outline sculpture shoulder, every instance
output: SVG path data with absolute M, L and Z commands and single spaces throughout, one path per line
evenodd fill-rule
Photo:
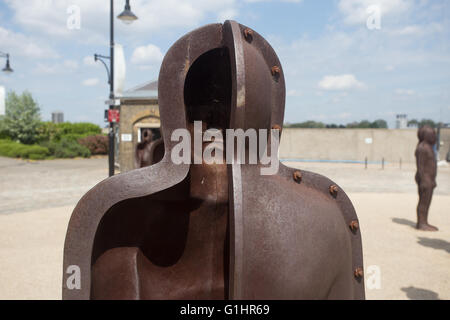
M 252 258 L 252 268 L 264 266 L 260 272 L 282 268 L 285 274 L 297 274 L 301 270 L 301 277 L 283 285 L 283 290 L 298 298 L 311 299 L 303 290 L 295 291 L 299 288 L 315 288 L 316 297 L 326 298 L 331 294 L 321 290 L 325 282 L 327 288 L 334 287 L 333 283 L 338 279 L 344 283 L 345 290 L 339 290 L 338 298 L 364 298 L 363 289 L 358 289 L 359 283 L 353 284 L 353 271 L 362 265 L 362 248 L 359 233 L 352 231 L 349 227 L 352 221 L 357 219 L 353 206 L 346 194 L 331 180 L 321 175 L 280 165 L 278 173 L 271 176 L 261 176 L 255 170 L 245 169 L 243 176 L 243 219 L 245 243 L 248 248 L 261 247 L 264 254 Z M 330 193 L 330 186 L 337 186 L 337 193 Z M 321 270 L 321 277 L 315 270 Z M 277 250 L 272 250 L 275 242 Z M 284 280 L 277 279 L 280 283 Z
M 77 221 L 85 220 L 95 224 L 111 207 L 120 202 L 129 199 L 147 196 L 169 188 L 177 184 L 184 179 L 187 175 L 189 167 L 185 165 L 174 166 L 166 162 L 161 162 L 152 166 L 134 170 L 116 175 L 100 182 L 86 193 L 80 200 L 75 208 L 70 221 L 69 227 Z M 168 175 L 172 178 L 167 179 Z
M 340 271 L 343 272 L 343 277 L 347 279 L 348 275 L 352 274 L 358 270 L 362 270 L 363 264 L 363 256 L 360 224 L 354 207 L 351 201 L 345 192 L 332 180 L 322 175 L 307 171 L 291 168 L 281 165 L 280 167 L 279 174 L 287 178 L 300 174 L 301 178 L 300 184 L 304 187 L 299 191 L 308 190 L 313 190 L 312 194 L 321 195 L 309 201 L 311 203 L 319 202 L 325 211 L 318 220 L 316 217 L 310 217 L 310 223 L 316 226 L 316 229 L 321 236 L 317 240 L 318 244 L 323 242 L 327 244 L 327 248 L 323 248 L 323 251 L 332 256 L 338 253 L 335 257 L 337 261 L 343 257 L 342 263 Z M 353 283 L 352 296 L 356 299 L 364 299 L 364 279 L 361 277 L 352 278 L 351 283 Z M 322 226 L 318 225 L 320 220 L 325 224 Z M 321 237 L 327 238 L 322 240 Z
M 243 171 L 243 191 L 244 205 L 246 210 L 253 213 L 255 221 L 259 221 L 262 211 L 265 217 L 264 224 L 283 224 L 286 220 L 292 225 L 293 231 L 312 229 L 319 232 L 325 238 L 335 239 L 339 237 L 349 237 L 349 226 L 353 221 L 357 221 L 356 213 L 352 203 L 344 191 L 331 180 L 319 174 L 287 167 L 281 164 L 277 175 L 262 176 L 249 167 Z M 324 228 L 331 231 L 327 233 L 321 232 Z
M 346 218 L 356 219 L 356 213 L 351 201 L 343 189 L 336 183 L 330 179 L 320 174 L 304 170 L 288 167 L 282 164 L 280 164 L 279 174 L 284 177 L 288 178 L 299 184 L 307 188 L 311 188 L 322 195 L 327 199 L 334 201 L 340 208 L 345 215 Z M 295 176 L 300 176 L 300 181 L 295 181 Z

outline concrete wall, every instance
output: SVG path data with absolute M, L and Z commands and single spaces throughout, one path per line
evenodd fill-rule
M 399 162 L 401 158 L 403 162 L 415 162 L 414 152 L 418 141 L 416 129 L 402 129 L 398 130 L 386 129 L 283 129 L 280 150 L 280 158 L 285 159 L 332 160 L 341 160 L 364 161 L 365 157 L 370 161 L 381 161 L 383 157 L 388 162 Z M 450 142 L 450 129 L 441 129 L 441 140 L 443 143 L 440 154 L 440 159 L 445 159 L 444 154 L 448 153 Z

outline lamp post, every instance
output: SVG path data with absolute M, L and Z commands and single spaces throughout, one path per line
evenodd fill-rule
M 108 75 L 108 82 L 110 86 L 109 100 L 111 101 L 109 106 L 109 110 L 113 110 L 115 106 L 114 99 L 114 44 L 114 1 L 110 0 L 110 57 L 96 54 L 94 56 L 95 61 L 99 60 L 99 61 L 103 63 L 106 68 Z M 108 157 L 109 167 L 109 176 L 113 176 L 115 171 L 114 162 L 114 136 L 115 138 L 114 129 L 114 122 L 110 120 L 109 125 L 109 153 Z M 129 0 L 126 0 L 124 11 L 120 14 L 117 18 L 123 21 L 124 23 L 129 24 L 138 19 L 131 11 Z M 107 65 L 103 59 L 109 59 L 110 63 L 109 71 Z
M 13 70 L 10 66 L 10 62 L 9 57 L 10 57 L 8 53 L 4 53 L 0 51 L 0 57 L 2 57 L 6 58 L 6 64 L 4 68 L 2 70 L 3 72 L 8 73 L 8 74 L 13 72 Z

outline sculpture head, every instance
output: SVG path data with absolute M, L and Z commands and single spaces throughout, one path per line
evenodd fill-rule
M 422 140 L 426 143 L 430 145 L 432 145 L 436 144 L 437 139 L 435 130 L 432 128 L 428 126 L 425 126 L 421 128 L 422 132 Z M 420 137 L 419 138 L 420 140 Z
M 142 128 L 141 135 L 141 142 L 148 143 L 152 141 L 153 139 L 153 134 L 151 129 L 147 128 L 143 129 Z
M 424 127 L 420 127 L 418 130 L 417 135 L 418 135 L 419 143 L 423 141 L 424 139 Z
M 259 136 L 259 128 L 269 130 L 275 127 L 281 129 L 283 122 L 285 98 L 285 87 L 284 78 L 280 63 L 274 51 L 264 38 L 248 28 L 233 21 L 227 21 L 223 24 L 211 24 L 193 31 L 180 39 L 168 50 L 161 67 L 159 82 L 159 103 L 165 148 L 165 160 L 170 159 L 170 154 L 177 143 L 171 140 L 172 134 L 177 129 L 191 129 L 195 121 L 201 121 L 203 126 L 202 131 L 210 129 L 220 129 L 224 135 L 226 129 L 254 129 Z

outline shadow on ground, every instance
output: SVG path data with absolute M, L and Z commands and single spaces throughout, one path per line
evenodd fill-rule
M 445 241 L 445 240 L 434 238 L 429 238 L 419 237 L 418 243 L 423 246 L 439 250 L 443 250 L 447 252 L 448 253 L 450 253 L 450 242 Z
M 403 225 L 405 225 L 409 226 L 413 228 L 416 228 L 416 222 L 411 221 L 407 219 L 401 218 L 392 218 L 392 222 Z
M 401 290 L 407 294 L 408 299 L 413 300 L 440 300 L 438 295 L 437 293 L 430 290 L 425 289 L 417 288 L 411 286 L 407 288 L 402 288 Z

